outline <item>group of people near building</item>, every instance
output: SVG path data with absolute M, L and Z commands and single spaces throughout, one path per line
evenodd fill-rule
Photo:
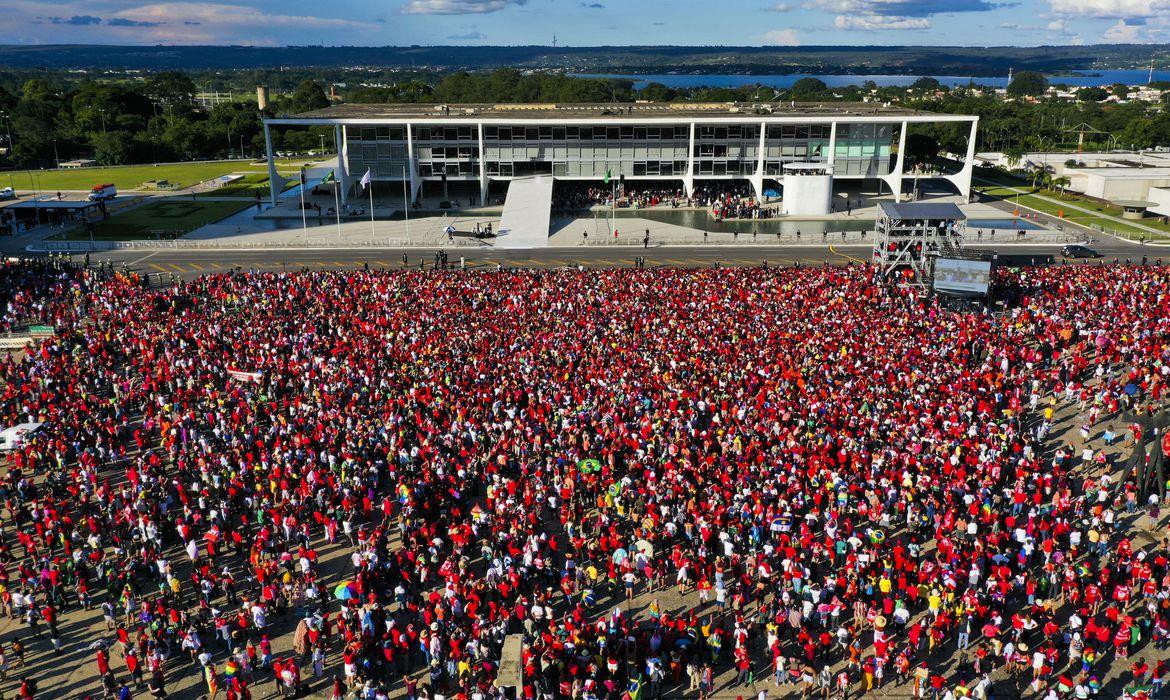
M 444 272 L 346 270 L 212 274 L 171 287 L 149 288 L 135 274 L 16 262 L 0 269 L 6 323 L 34 315 L 57 329 L 54 337 L 0 361 L 0 413 L 8 423 L 41 422 L 44 428 L 6 453 L 0 570 L 5 609 L 22 627 L 0 637 L 0 684 L 8 697 L 160 697 L 195 674 L 208 697 L 238 699 L 315 691 L 334 698 L 495 698 L 507 639 L 521 638 L 518 698 L 612 700 L 670 697 L 852 697 L 894 684 L 918 698 L 1003 697 L 1005 691 L 1054 699 L 1154 695 L 1161 687 L 1170 639 L 1170 552 L 1160 494 L 1121 466 L 1165 404 L 1170 368 L 1170 272 L 1155 266 L 1062 266 L 1001 271 L 995 282 L 1011 302 L 998 314 L 949 311 L 927 295 L 890 285 L 870 267 Z M 56 652 L 92 654 L 93 682 L 65 693 L 46 659 Z M 89 629 L 60 621 L 100 615 Z

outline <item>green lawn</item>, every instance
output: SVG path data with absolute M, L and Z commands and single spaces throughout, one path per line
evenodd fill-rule
M 250 202 L 214 201 L 198 201 L 177 198 L 156 200 L 96 223 L 93 238 L 99 240 L 171 239 L 204 225 L 218 221 L 251 206 Z M 61 234 L 61 238 L 76 240 L 89 240 L 89 234 L 86 226 L 77 226 Z
M 212 161 L 159 165 L 146 165 L 106 168 L 81 168 L 77 169 L 22 171 L 0 174 L 0 186 L 12 186 L 19 191 L 29 191 L 34 188 L 45 191 L 66 190 L 88 190 L 97 184 L 113 183 L 121 190 L 138 189 L 147 181 L 166 180 L 177 188 L 187 187 L 202 181 L 234 172 L 252 172 L 266 174 L 266 165 L 245 161 Z M 277 162 L 281 170 L 295 169 L 308 161 L 282 161 Z
M 1062 195 L 1056 192 L 1043 191 L 1045 198 L 1023 193 L 1017 194 L 1011 187 L 1022 189 L 1026 192 L 1035 191 L 1027 184 L 1010 183 L 999 186 L 987 186 L 976 184 L 977 189 L 983 194 L 999 198 L 1008 202 L 1056 216 L 1062 215 L 1065 220 L 1085 226 L 1096 226 L 1133 238 L 1156 238 L 1159 234 L 1154 234 L 1126 223 L 1108 218 L 1107 216 L 1121 217 L 1122 212 L 1121 208 L 1069 194 Z M 1170 234 L 1170 226 L 1161 223 L 1158 219 L 1148 217 L 1140 221 L 1141 225 Z M 1088 213 L 1065 206 L 1064 202 L 1092 211 Z M 1004 183 L 1003 179 L 997 177 L 997 182 Z
M 262 196 L 267 196 L 269 192 L 269 179 L 267 173 L 249 173 L 240 180 L 235 181 L 225 186 L 208 191 L 199 193 L 198 197 L 224 197 L 228 196 L 253 197 L 258 193 Z M 286 189 L 295 186 L 297 173 L 293 172 L 279 172 L 286 178 L 294 178 L 286 184 Z

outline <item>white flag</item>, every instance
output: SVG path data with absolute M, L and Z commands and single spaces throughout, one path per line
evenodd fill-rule
M 361 177 L 360 183 L 363 188 L 368 187 L 372 181 L 372 177 L 371 170 L 368 168 L 365 174 Z

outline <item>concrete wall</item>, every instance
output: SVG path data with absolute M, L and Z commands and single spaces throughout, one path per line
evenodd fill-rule
M 784 176 L 783 187 L 783 211 L 784 215 L 821 216 L 830 214 L 833 175 L 807 175 L 790 172 Z
M 1146 197 L 1147 200 L 1156 203 L 1156 206 L 1152 207 L 1148 210 L 1151 213 L 1166 216 L 1170 216 L 1170 187 L 1151 187 Z
M 1170 186 L 1170 177 L 1109 177 L 1089 172 L 1084 175 L 1084 185 L 1083 194 L 1112 201 L 1125 200 L 1147 200 L 1151 188 Z

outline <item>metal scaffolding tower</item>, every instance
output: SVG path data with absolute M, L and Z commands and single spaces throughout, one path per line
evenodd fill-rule
M 901 275 L 900 283 L 923 287 L 929 286 L 933 271 L 933 259 L 937 257 L 961 257 L 965 216 L 956 204 L 930 203 L 895 203 L 881 202 L 882 215 L 877 222 L 873 248 L 873 260 L 886 276 Z

